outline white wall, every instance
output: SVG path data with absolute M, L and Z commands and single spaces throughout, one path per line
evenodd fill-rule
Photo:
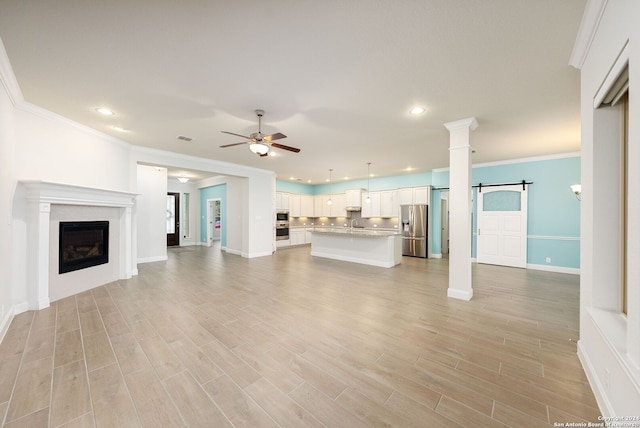
M 167 206 L 167 169 L 155 167 L 138 165 L 137 170 L 137 191 L 140 195 L 137 199 L 136 213 L 137 219 L 137 251 L 138 263 L 142 263 L 167 260 L 166 212 Z
M 15 185 L 14 155 L 15 115 L 15 109 L 9 94 L 5 89 L 10 83 L 5 81 L 12 72 L 5 66 L 0 71 L 0 277 L 3 283 L 0 287 L 0 340 L 2 339 L 12 317 L 15 297 L 13 287 L 13 271 L 12 254 L 16 249 L 12 247 L 11 230 L 12 202 Z M 0 67 L 8 63 L 3 45 L 0 40 Z
M 581 172 L 582 176 L 580 339 L 578 345 L 578 353 L 604 416 L 637 416 L 640 408 L 640 263 L 640 217 L 633 214 L 640 211 L 640 203 L 635 191 L 640 181 L 640 170 L 636 167 L 640 161 L 640 98 L 636 96 L 640 86 L 640 27 L 637 22 L 640 15 L 640 2 L 633 0 L 588 1 L 571 63 L 581 69 L 581 106 L 582 140 Z M 631 166 L 628 177 L 630 190 L 628 235 L 628 312 L 626 317 L 620 313 L 621 240 L 620 235 L 620 154 L 613 129 L 619 127 L 619 119 L 607 125 L 613 110 L 594 110 L 594 98 L 627 42 L 629 51 L 629 162 Z
M 215 178 L 217 184 L 227 183 L 227 251 L 247 257 L 258 257 L 272 254 L 274 243 L 273 231 L 275 188 L 275 173 L 271 171 L 242 166 L 214 160 L 138 147 L 132 147 L 132 160 L 138 163 L 149 165 L 169 166 L 215 173 L 225 177 L 221 179 Z M 206 187 L 201 181 L 197 185 L 201 187 Z

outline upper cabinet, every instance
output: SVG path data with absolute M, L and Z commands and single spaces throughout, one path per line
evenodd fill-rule
M 346 217 L 346 194 L 333 194 L 331 195 L 315 195 L 314 200 L 314 217 Z M 329 199 L 331 199 L 332 203 L 328 203 Z
M 300 217 L 315 217 L 314 210 L 314 195 L 300 195 Z
M 353 208 L 357 208 L 361 207 L 362 195 L 363 192 L 362 189 L 352 189 L 346 191 L 346 207 Z
M 423 187 L 417 187 L 413 188 L 414 204 L 425 204 L 430 205 L 431 186 L 425 186 Z
M 364 192 L 362 196 L 362 205 L 361 218 L 381 217 L 381 201 L 380 192 Z M 366 199 L 369 198 L 369 201 Z
M 291 194 L 290 197 L 290 217 L 300 217 L 301 215 L 301 195 L 297 194 Z
M 431 186 L 421 186 L 423 187 L 402 188 L 398 190 L 399 194 L 399 201 L 398 205 L 419 204 L 430 204 Z
M 396 203 L 397 196 L 396 195 L 396 191 L 391 190 L 387 191 L 363 192 L 361 218 L 390 218 L 398 216 L 399 208 L 399 204 Z M 369 196 L 369 202 L 366 202 L 367 196 Z
M 430 204 L 431 192 L 431 186 L 423 186 L 380 191 L 368 192 L 363 189 L 352 189 L 342 193 L 320 195 L 292 194 L 284 192 L 276 192 L 276 209 L 289 211 L 291 217 L 307 217 L 311 218 L 324 217 L 345 217 L 349 214 L 347 209 L 351 210 L 355 207 L 361 207 L 361 218 L 393 218 L 399 216 L 399 206 L 405 204 Z M 370 199 L 370 203 L 365 203 L 367 195 Z M 330 196 L 333 204 L 327 204 Z
M 290 209 L 290 195 L 289 193 L 281 192 L 276 192 L 276 210 L 284 210 L 289 211 Z

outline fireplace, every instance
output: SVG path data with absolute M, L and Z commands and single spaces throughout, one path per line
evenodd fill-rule
M 75 221 L 73 222 L 60 222 L 59 229 L 59 274 L 61 274 L 107 263 L 109 262 L 109 221 Z

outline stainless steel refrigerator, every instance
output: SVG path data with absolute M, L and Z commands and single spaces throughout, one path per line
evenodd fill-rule
M 402 254 L 408 256 L 420 257 L 424 258 L 428 257 L 427 249 L 428 235 L 428 228 L 427 224 L 428 212 L 428 205 L 401 205 L 400 222 L 403 247 Z

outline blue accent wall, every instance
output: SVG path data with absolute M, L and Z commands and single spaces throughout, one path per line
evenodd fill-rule
M 221 199 L 221 245 L 226 248 L 227 232 L 226 230 L 227 226 L 227 185 L 225 184 L 217 185 L 200 189 L 200 212 L 201 214 L 200 241 L 207 243 L 207 200 L 212 199 Z
M 580 268 L 580 203 L 570 189 L 570 185 L 580 183 L 580 156 L 555 159 L 472 168 L 472 184 L 484 183 L 488 184 L 527 181 L 533 182 L 528 188 L 528 224 L 527 263 L 532 264 L 574 268 Z M 440 202 L 442 190 L 433 190 L 432 195 L 432 231 L 441 231 Z M 472 256 L 476 257 L 477 204 L 477 188 L 473 188 L 473 229 Z M 434 172 L 434 187 L 448 187 L 448 171 L 444 172 Z M 433 233 L 432 238 L 432 252 L 441 253 L 441 238 L 439 233 Z M 551 258 L 551 263 L 546 262 L 547 257 Z
M 432 172 L 427 172 L 423 173 L 407 174 L 399 176 L 372 178 L 369 180 L 364 179 L 360 180 L 351 180 L 347 181 L 335 180 L 330 183 L 326 183 L 313 185 L 277 180 L 276 183 L 276 191 L 304 194 L 320 194 L 343 193 L 347 190 L 360 188 L 375 191 L 388 190 L 406 187 L 416 187 L 430 185 L 432 181 Z
M 297 194 L 305 194 L 310 195 L 314 194 L 314 186 L 312 185 L 297 182 L 278 180 L 276 180 L 276 192 L 285 192 Z

